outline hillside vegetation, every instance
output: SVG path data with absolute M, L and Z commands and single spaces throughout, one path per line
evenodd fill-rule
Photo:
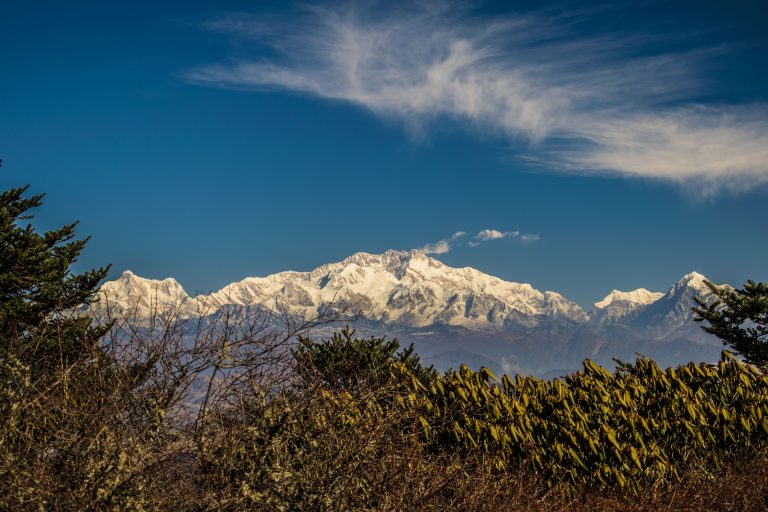
M 610 372 L 587 359 L 582 370 L 558 380 L 493 375 L 487 368 L 475 372 L 464 366 L 444 374 L 424 365 L 413 350 L 381 337 L 362 338 L 346 328 L 325 341 L 309 338 L 312 327 L 336 319 L 335 312 L 309 319 L 262 310 L 223 309 L 201 321 L 192 321 L 166 310 L 141 323 L 129 314 L 95 319 L 85 315 L 79 307 L 92 301 L 106 268 L 77 275 L 70 270 L 86 243 L 75 239 L 74 224 L 44 234 L 22 224 L 42 196 L 25 197 L 25 188 L 0 194 L 0 510 L 378 510 L 765 510 L 768 506 L 768 375 L 725 351 L 719 364 L 694 363 L 666 370 L 644 357 Z M 738 328 L 732 343 L 751 362 L 760 362 L 763 345 L 766 307 L 765 286 L 752 283 L 741 291 L 715 290 L 724 304 L 701 304 L 701 316 L 724 340 Z M 728 308 L 744 306 L 744 316 L 728 314 Z

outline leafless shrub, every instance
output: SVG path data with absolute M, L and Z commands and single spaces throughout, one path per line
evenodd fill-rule
M 512 511 L 675 510 L 765 510 L 768 506 L 768 448 L 759 448 L 726 462 L 718 473 L 691 471 L 678 482 L 644 488 L 637 497 L 583 489 L 573 498 L 548 489 L 537 474 L 524 464 L 501 473 L 479 455 L 459 455 L 420 441 L 417 415 L 411 408 L 396 407 L 399 387 L 358 381 L 353 393 L 334 391 L 294 370 L 291 348 L 293 337 L 319 325 L 339 319 L 339 311 L 307 319 L 279 310 L 229 308 L 191 312 L 182 305 L 158 307 L 148 318 L 133 311 L 103 309 L 96 320 L 111 326 L 100 353 L 91 354 L 43 378 L 36 378 L 30 366 L 8 357 L 0 362 L 0 381 L 4 388 L 0 409 L 0 510 L 290 510 L 377 511 L 508 510 Z
M 0 378 L 5 389 L 0 407 L 4 427 L 0 439 L 0 508 L 62 510 L 107 509 L 176 509 L 188 500 L 171 502 L 166 499 L 180 489 L 190 491 L 206 438 L 217 423 L 210 419 L 235 396 L 247 393 L 271 394 L 289 378 L 290 344 L 294 336 L 336 318 L 327 314 L 308 319 L 263 309 L 220 308 L 201 316 L 185 314 L 184 304 L 157 306 L 148 317 L 139 315 L 137 310 L 116 310 L 105 307 L 93 312 L 95 321 L 111 327 L 101 347 L 92 354 L 84 354 L 74 362 L 38 378 L 30 365 L 6 356 L 0 362 Z

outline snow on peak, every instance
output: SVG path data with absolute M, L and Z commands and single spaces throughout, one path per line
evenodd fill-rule
M 707 285 L 703 282 L 707 280 L 707 278 L 697 272 L 691 272 L 684 275 L 683 278 L 678 281 L 678 284 L 683 284 L 691 288 L 695 288 L 701 290 L 708 290 Z
M 602 300 L 594 304 L 594 309 L 603 309 L 615 303 L 619 302 L 628 303 L 632 305 L 646 305 L 654 302 L 664 295 L 662 292 L 651 292 L 644 288 L 638 288 L 636 290 L 625 292 L 614 289 Z
M 417 250 L 404 251 L 400 250 L 388 250 L 381 254 L 373 254 L 362 252 L 355 253 L 338 263 L 327 264 L 317 268 L 314 272 L 327 272 L 353 265 L 374 270 L 387 272 L 398 279 L 402 279 L 409 274 L 414 275 L 422 274 L 424 270 L 430 268 L 437 269 L 446 266 L 441 262 L 428 256 Z
M 613 289 L 605 298 L 600 301 L 595 303 L 593 309 L 590 313 L 590 322 L 595 325 L 601 326 L 618 322 L 635 315 L 645 308 L 662 298 L 664 294 L 660 292 L 651 292 L 644 288 L 639 288 L 632 291 L 626 292 Z
M 668 293 L 674 293 L 683 288 L 689 288 L 704 294 L 709 294 L 710 290 L 706 284 L 707 278 L 703 275 L 697 272 L 690 272 L 681 278 Z
M 137 316 L 146 317 L 172 309 L 176 309 L 187 303 L 190 298 L 181 285 L 174 279 L 169 277 L 162 280 L 148 279 L 136 275 L 131 270 L 125 270 L 117 280 L 105 282 L 100 288 L 97 296 L 99 300 L 95 308 L 108 308 L 134 312 Z
M 126 269 L 117 280 L 103 284 L 99 293 L 102 303 L 147 316 L 162 310 L 175 308 L 189 316 L 199 315 L 225 305 L 264 307 L 283 310 L 310 317 L 329 306 L 344 305 L 361 319 L 406 327 L 422 327 L 436 325 L 454 325 L 486 330 L 500 330 L 512 325 L 534 326 L 543 321 L 562 320 L 579 323 L 588 321 L 598 326 L 635 317 L 650 308 L 656 308 L 662 298 L 670 303 L 707 292 L 704 276 L 695 272 L 687 274 L 665 294 L 641 288 L 626 292 L 613 289 L 604 299 L 595 303 L 589 317 L 579 306 L 557 293 L 539 291 L 530 285 L 506 281 L 470 267 L 454 268 L 416 250 L 405 251 L 389 250 L 381 254 L 358 252 L 338 262 L 326 264 L 307 272 L 286 271 L 263 277 L 250 277 L 226 286 L 217 292 L 190 298 L 179 283 L 171 278 L 161 280 L 145 279 Z
M 579 306 L 554 292 L 541 292 L 530 285 L 506 281 L 471 268 L 451 268 L 417 250 L 403 251 L 389 250 L 381 254 L 356 253 L 339 262 L 326 264 L 308 272 L 282 272 L 261 278 L 247 278 L 229 285 L 214 293 L 189 299 L 179 284 L 172 280 L 159 281 L 147 280 L 131 274 L 102 286 L 102 293 L 120 297 L 123 303 L 140 302 L 145 308 L 182 296 L 200 311 L 225 305 L 287 307 L 293 312 L 310 317 L 331 304 L 348 306 L 363 319 L 405 326 L 420 327 L 437 324 L 460 325 L 474 328 L 499 330 L 510 324 L 535 325 L 544 319 L 582 322 L 587 318 Z M 145 299 L 152 296 L 159 297 L 160 301 Z

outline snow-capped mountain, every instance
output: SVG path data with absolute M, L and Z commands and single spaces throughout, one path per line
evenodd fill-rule
M 264 277 L 251 277 L 231 284 L 214 293 L 189 296 L 175 279 L 154 280 L 141 278 L 128 271 L 100 288 L 100 300 L 91 306 L 94 314 L 107 310 L 132 316 L 137 319 L 148 318 L 154 313 L 172 312 L 183 318 L 204 317 L 222 307 L 264 308 L 312 317 L 330 307 L 346 307 L 355 320 L 353 325 L 366 335 L 389 334 L 415 346 L 425 360 L 443 368 L 454 364 L 456 360 L 479 361 L 495 370 L 549 375 L 577 367 L 586 356 L 610 366 L 614 358 L 631 359 L 638 353 L 655 358 L 662 365 L 717 359 L 721 347 L 719 340 L 703 332 L 693 321 L 694 296 L 708 298 L 711 294 L 701 273 L 689 273 L 665 292 L 653 292 L 642 288 L 628 292 L 613 290 L 588 313 L 558 293 L 538 290 L 529 285 L 506 281 L 471 268 L 452 268 L 416 250 L 412 251 L 387 251 L 382 254 L 357 253 L 340 262 L 323 265 L 309 272 L 282 272 Z
M 141 316 L 174 305 L 190 316 L 226 305 L 266 307 L 275 310 L 279 309 L 310 316 L 331 305 L 345 306 L 365 320 L 402 327 L 421 327 L 435 325 L 452 325 L 484 330 L 500 330 L 513 326 L 535 326 L 545 321 L 584 322 L 587 317 L 579 306 L 555 292 L 535 290 L 531 285 L 509 282 L 471 268 L 452 268 L 418 251 L 390 251 L 378 255 L 359 252 L 340 262 L 324 265 L 309 272 L 282 272 L 261 278 L 248 278 L 231 284 L 214 293 L 189 297 L 175 280 L 169 278 L 162 281 L 142 279 L 129 272 L 124 273 L 118 280 L 106 283 L 101 287 L 102 304 L 114 304 L 125 310 L 134 310 Z
M 93 306 L 102 310 L 107 308 L 114 312 L 122 314 L 132 314 L 139 318 L 148 318 L 153 311 L 165 311 L 188 307 L 191 301 L 189 296 L 178 282 L 172 278 L 161 280 L 146 279 L 138 276 L 129 270 L 125 270 L 117 280 L 105 282 L 99 290 L 99 302 Z
M 639 310 L 629 323 L 632 327 L 656 338 L 666 338 L 677 335 L 686 337 L 686 333 L 692 331 L 697 334 L 701 334 L 701 329 L 693 321 L 694 316 L 691 308 L 696 305 L 693 297 L 707 299 L 711 297 L 712 293 L 705 283 L 706 278 L 697 272 L 693 272 L 686 275 L 671 288 L 659 299 Z
M 594 304 L 593 308 L 589 315 L 590 322 L 597 326 L 602 326 L 620 321 L 661 298 L 665 294 L 660 292 L 650 292 L 644 288 L 640 288 L 629 292 L 625 292 L 617 290 L 613 290 L 602 300 Z
M 361 319 L 392 326 L 418 328 L 438 325 L 457 326 L 493 332 L 516 327 L 533 327 L 542 324 L 561 323 L 590 324 L 598 328 L 619 323 L 647 330 L 660 338 L 692 322 L 693 296 L 708 297 L 711 293 L 704 283 L 705 277 L 695 272 L 686 275 L 665 293 L 649 291 L 643 288 L 628 292 L 613 290 L 587 314 L 577 304 L 552 291 L 540 291 L 527 284 L 506 281 L 469 267 L 453 268 L 416 250 L 406 251 L 391 250 L 379 255 L 359 252 L 339 262 L 323 265 L 309 272 L 286 271 L 263 277 L 250 277 L 226 286 L 217 292 L 190 297 L 176 280 L 169 278 L 162 280 L 144 279 L 127 270 L 116 280 L 105 283 L 100 290 L 101 301 L 96 306 L 134 312 L 137 317 L 146 317 L 155 312 L 172 308 L 184 316 L 203 315 L 223 306 L 258 306 L 311 316 L 328 306 L 347 307 Z

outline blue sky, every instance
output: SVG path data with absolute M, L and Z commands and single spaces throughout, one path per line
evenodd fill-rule
M 306 270 L 360 251 L 424 248 L 451 266 L 471 266 L 500 277 L 559 292 L 587 306 L 615 288 L 662 290 L 693 269 L 721 283 L 768 279 L 768 9 L 759 2 L 623 2 L 618 6 L 573 1 L 544 8 L 534 2 L 451 3 L 314 2 L 155 2 L 20 2 L 0 10 L 0 177 L 3 187 L 28 183 L 48 197 L 35 222 L 44 229 L 79 218 L 80 233 L 93 236 L 79 267 L 113 263 L 113 276 L 127 268 L 146 277 L 174 276 L 190 291 L 211 291 L 235 280 L 289 269 Z

